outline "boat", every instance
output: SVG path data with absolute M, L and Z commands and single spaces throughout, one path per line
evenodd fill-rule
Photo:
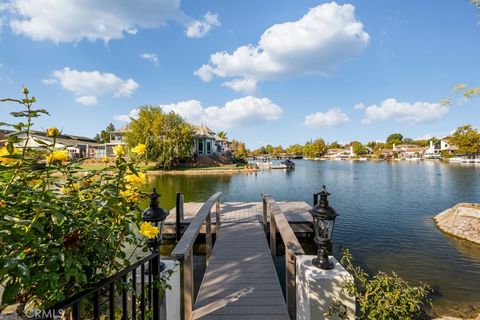
M 295 167 L 295 163 L 292 161 L 288 159 L 286 160 L 281 162 L 281 164 L 285 166 L 286 169 L 293 169 Z

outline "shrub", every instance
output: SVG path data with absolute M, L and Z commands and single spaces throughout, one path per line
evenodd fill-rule
M 429 286 L 421 283 L 417 286 L 411 286 L 404 280 L 395 273 L 389 274 L 380 271 L 376 275 L 372 276 L 368 275 L 361 267 L 353 265 L 352 261 L 353 257 L 347 249 L 343 251 L 341 262 L 353 277 L 353 280 L 348 280 L 344 282 L 342 290 L 355 298 L 359 307 L 358 319 L 413 319 L 422 313 L 421 305 L 432 303 L 427 295 L 432 291 Z M 348 316 L 346 307 L 339 301 L 334 301 L 328 315 L 335 314 L 345 320 Z
M 36 99 L 30 96 L 27 89 L 23 88 L 24 99 L 4 99 L 0 101 L 13 104 L 20 108 L 10 114 L 20 121 L 15 124 L 0 123 L 3 126 L 9 126 L 15 130 L 9 137 L 0 153 L 0 281 L 4 288 L 0 310 L 13 303 L 19 302 L 18 313 L 23 315 L 26 307 L 47 307 L 114 273 L 128 265 L 139 247 L 146 248 L 143 239 L 137 236 L 141 213 L 138 203 L 142 195 L 138 189 L 139 184 L 144 182 L 145 177 L 135 169 L 135 161 L 141 157 L 145 150 L 140 146 L 128 161 L 124 156 L 125 150 L 118 148 L 114 161 L 103 169 L 80 174 L 77 162 L 68 160 L 68 152 L 57 148 L 56 141 L 59 131 L 55 128 L 49 128 L 46 133 L 54 142 L 46 143 L 32 136 L 31 128 L 36 117 L 49 114 L 46 110 L 33 108 Z M 42 146 L 34 150 L 28 146 L 33 140 Z

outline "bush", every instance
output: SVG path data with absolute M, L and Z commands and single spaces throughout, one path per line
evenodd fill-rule
M 365 272 L 361 267 L 353 265 L 352 261 L 353 257 L 348 250 L 344 250 L 343 255 L 340 262 L 354 278 L 352 281 L 348 280 L 343 283 L 343 290 L 356 299 L 359 309 L 358 319 L 413 319 L 421 314 L 421 306 L 425 304 L 430 304 L 431 302 L 427 295 L 432 291 L 429 286 L 421 283 L 417 286 L 411 286 L 394 272 L 390 275 L 380 271 L 372 277 Z M 334 301 L 328 315 L 335 314 L 345 320 L 348 316 L 346 307 L 339 301 Z
M 141 213 L 138 203 L 142 195 L 137 187 L 145 181 L 145 175 L 135 170 L 135 162 L 145 151 L 145 146 L 138 146 L 127 162 L 122 146 L 116 148 L 116 157 L 113 163 L 100 170 L 80 174 L 77 162 L 69 160 L 67 151 L 56 148 L 56 138 L 60 132 L 55 128 L 49 128 L 46 133 L 53 140 L 51 144 L 35 139 L 30 132 L 35 118 L 49 113 L 45 110 L 33 108 L 36 98 L 30 97 L 27 89 L 23 88 L 24 99 L 4 99 L 0 101 L 14 104 L 20 108 L 10 114 L 20 121 L 15 124 L 0 123 L 0 125 L 12 127 L 15 131 L 9 135 L 5 146 L 0 153 L 0 282 L 4 287 L 0 310 L 13 303 L 19 303 L 18 314 L 23 315 L 26 308 L 47 307 L 67 297 L 129 265 L 138 247 L 146 248 L 143 240 L 137 236 Z M 28 145 L 32 139 L 41 145 L 40 149 L 32 150 Z

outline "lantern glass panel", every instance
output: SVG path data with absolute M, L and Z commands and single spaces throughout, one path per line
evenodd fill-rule
M 324 220 L 317 218 L 316 218 L 314 222 L 315 234 L 315 242 L 318 243 L 322 243 L 330 240 L 332 235 L 335 220 L 331 219 L 332 220 Z

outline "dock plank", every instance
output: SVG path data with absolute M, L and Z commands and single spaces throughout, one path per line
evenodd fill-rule
M 204 276 L 194 307 L 192 319 L 200 319 L 204 320 L 217 319 L 233 320 L 240 319 L 258 320 L 269 319 L 289 319 L 285 302 L 272 258 L 269 253 L 269 249 L 263 228 L 257 218 L 249 222 L 239 223 L 222 222 L 221 230 L 215 244 L 212 255 Z

